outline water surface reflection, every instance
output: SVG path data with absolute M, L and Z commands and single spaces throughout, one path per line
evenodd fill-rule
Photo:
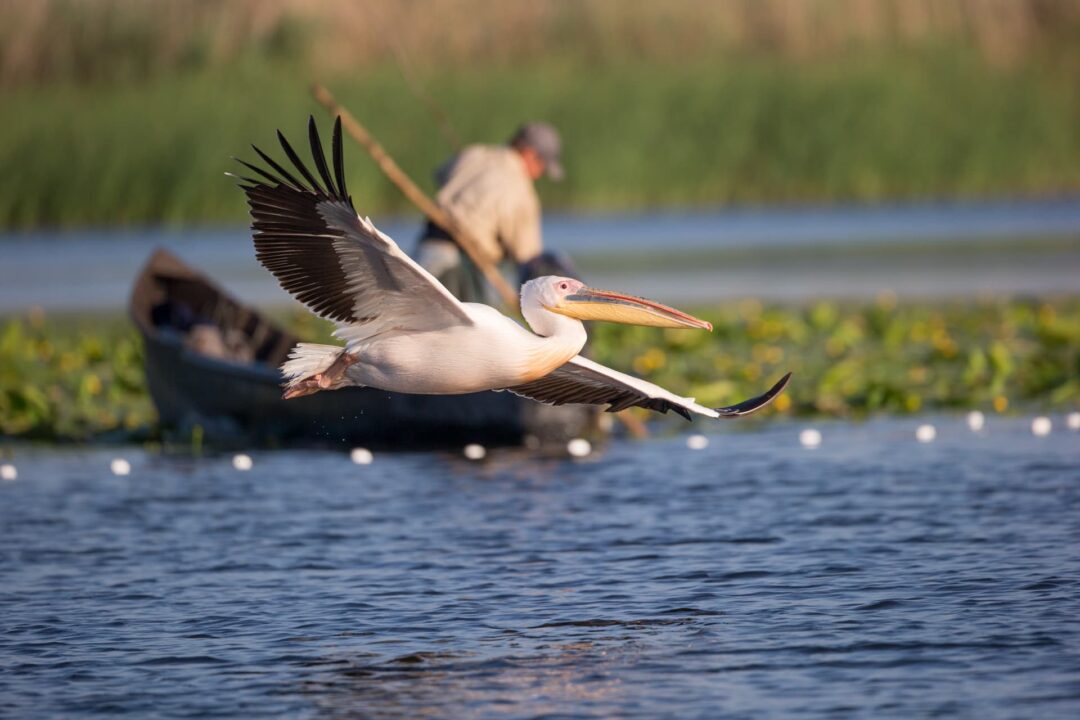
M 494 453 L 481 465 L 439 455 L 378 455 L 370 466 L 351 465 L 346 453 L 255 453 L 253 471 L 237 472 L 226 458 L 131 457 L 131 476 L 110 476 L 111 451 L 17 448 L 18 480 L 0 484 L 0 609 L 6 621 L 0 633 L 0 698 L 12 716 L 159 715 L 278 717 L 786 716 L 822 717 L 849 714 L 1074 717 L 1080 706 L 1075 659 L 1078 650 L 1080 506 L 1080 434 L 1061 431 L 1036 439 L 1025 421 L 992 418 L 981 434 L 969 433 L 961 418 L 941 418 L 937 441 L 925 446 L 914 441 L 915 419 L 821 426 L 825 440 L 817 451 L 798 447 L 798 427 L 773 422 L 737 432 L 715 425 L 708 449 L 689 451 L 682 437 L 611 446 L 590 461 L 534 460 L 520 453 Z

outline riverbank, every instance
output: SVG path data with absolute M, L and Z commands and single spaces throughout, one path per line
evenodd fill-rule
M 715 324 L 713 334 L 669 331 L 600 324 L 594 325 L 592 349 L 596 360 L 646 378 L 710 405 L 726 404 L 757 393 L 788 369 L 796 373 L 790 387 L 769 412 L 789 416 L 858 418 L 872 414 L 971 409 L 1005 413 L 1022 410 L 1073 410 L 1080 401 L 1080 298 L 898 303 L 886 294 L 873 303 L 819 302 L 802 307 L 748 300 L 695 311 Z M 144 386 L 141 343 L 134 329 L 123 317 L 97 318 L 52 317 L 39 313 L 0 321 L 0 436 L 51 441 L 75 441 L 98 438 L 122 441 L 156 437 L 155 413 Z M 326 338 L 327 327 L 304 313 L 286 316 L 285 321 L 306 339 Z

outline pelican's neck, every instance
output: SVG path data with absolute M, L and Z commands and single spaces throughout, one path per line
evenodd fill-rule
M 586 335 L 583 323 L 575 318 L 552 312 L 528 297 L 522 298 L 521 312 L 529 326 L 535 334 L 545 338 L 561 338 L 576 341 L 580 340 L 580 346 L 584 345 Z
M 530 376 L 542 377 L 568 361 L 580 352 L 588 338 L 583 323 L 579 320 L 551 312 L 544 308 L 527 302 L 522 303 L 522 313 L 533 332 L 538 336 L 536 346 L 530 353 Z

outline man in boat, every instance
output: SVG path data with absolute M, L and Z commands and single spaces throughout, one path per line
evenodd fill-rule
M 543 122 L 527 122 L 517 130 L 505 146 L 470 144 L 436 171 L 437 204 L 476 239 L 479 251 L 493 266 L 510 259 L 520 268 L 541 256 L 542 248 L 540 202 L 534 184 L 542 175 L 558 182 L 563 176 L 560 135 L 552 126 Z M 417 261 L 462 301 L 485 302 L 486 294 L 484 276 L 446 230 L 429 221 L 417 248 Z

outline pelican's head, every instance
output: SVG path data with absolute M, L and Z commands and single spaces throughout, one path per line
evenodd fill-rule
M 531 325 L 536 325 L 530 311 L 540 309 L 579 320 L 594 320 L 655 327 L 713 329 L 710 323 L 670 307 L 645 299 L 625 294 L 589 288 L 579 281 L 571 278 L 548 276 L 529 281 L 522 289 L 522 309 Z

